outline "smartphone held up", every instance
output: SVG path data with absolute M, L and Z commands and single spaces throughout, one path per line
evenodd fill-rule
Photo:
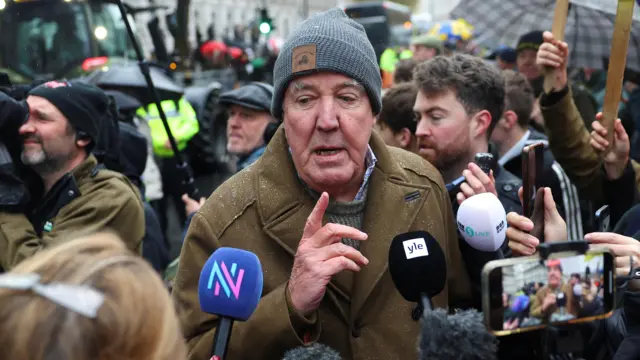
M 572 252 L 554 253 L 543 261 L 538 255 L 532 256 L 493 261 L 486 264 L 482 274 L 483 306 L 487 328 L 497 336 L 501 336 L 545 328 L 550 325 L 570 324 L 590 321 L 610 316 L 614 308 L 615 280 L 614 257 L 608 252 L 590 252 L 578 254 Z

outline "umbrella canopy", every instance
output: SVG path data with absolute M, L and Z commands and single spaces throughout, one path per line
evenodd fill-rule
M 223 56 L 228 52 L 228 48 L 223 42 L 217 41 L 206 41 L 200 48 L 201 54 L 207 58 L 211 59 Z
M 474 34 L 478 42 L 495 49 L 500 43 L 515 48 L 520 36 L 535 30 L 551 30 L 556 0 L 462 0 L 450 15 L 454 17 L 462 17 L 474 26 Z M 603 61 L 610 56 L 611 45 L 613 36 L 617 0 L 572 0 L 569 9 L 565 37 L 570 49 L 569 65 L 573 67 L 604 69 Z M 627 57 L 627 67 L 640 72 L 640 22 L 639 17 L 634 16 Z M 640 10 L 636 8 L 634 14 Z
M 120 112 L 126 112 L 135 111 L 144 105 L 137 99 L 122 92 L 114 90 L 106 90 L 105 93 L 113 97 Z
M 473 29 L 470 25 L 459 19 L 455 20 L 450 20 L 436 23 L 429 31 L 427 34 L 440 37 L 442 41 L 449 42 L 456 42 L 460 40 L 467 41 L 471 39 L 473 35 Z
M 106 71 L 100 70 L 93 73 L 86 77 L 85 80 L 106 90 L 118 90 L 136 98 L 145 105 L 153 102 L 153 98 L 142 73 L 138 65 L 117 66 L 111 66 Z M 152 81 L 160 96 L 160 100 L 177 100 L 181 98 L 185 90 L 172 79 L 159 69 L 155 67 L 150 67 L 150 73 Z

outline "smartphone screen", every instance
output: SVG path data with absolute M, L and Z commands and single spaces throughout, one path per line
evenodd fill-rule
M 543 171 L 544 151 L 544 147 L 543 143 L 537 143 L 535 144 L 524 147 L 522 153 L 522 168 L 523 190 L 523 215 L 528 218 L 531 218 L 534 208 L 534 201 L 537 191 L 541 186 L 541 175 Z
M 487 264 L 483 272 L 483 306 L 485 314 L 485 321 L 490 331 L 499 336 L 539 329 L 551 324 L 575 323 L 588 321 L 609 316 L 613 310 L 615 286 L 614 277 L 613 256 L 607 252 L 590 252 L 585 255 L 571 255 L 542 261 L 536 256 L 522 258 L 493 261 Z

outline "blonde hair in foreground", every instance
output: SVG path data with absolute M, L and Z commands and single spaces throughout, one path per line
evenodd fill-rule
M 106 298 L 95 319 L 88 318 L 29 291 L 6 289 L 0 289 L 0 346 L 2 359 L 64 360 L 182 360 L 186 358 L 186 349 L 174 309 L 168 293 L 157 273 L 141 258 L 130 252 L 116 235 L 109 233 L 100 233 L 80 238 L 49 249 L 20 263 L 11 273 L 35 273 L 41 275 L 41 283 L 59 282 L 74 285 L 88 285 L 103 293 Z

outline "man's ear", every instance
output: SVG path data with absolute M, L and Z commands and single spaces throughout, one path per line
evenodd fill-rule
M 517 125 L 518 121 L 518 116 L 511 110 L 506 110 L 501 121 L 505 127 L 506 129 L 504 130 L 510 130 L 515 126 Z
M 474 115 L 472 119 L 471 127 L 471 133 L 474 138 L 485 136 L 488 130 L 492 120 L 491 114 L 486 110 L 482 110 Z
M 396 134 L 396 136 L 402 147 L 406 149 L 411 143 L 413 135 L 411 132 L 408 128 L 403 128 L 401 131 Z
M 79 147 L 86 148 L 91 142 L 92 141 L 88 138 L 83 138 L 81 139 L 77 139 L 76 141 L 76 145 Z
M 76 140 L 76 145 L 80 147 L 85 148 L 91 143 L 91 139 L 89 135 L 86 133 L 82 131 L 77 131 L 76 133 L 75 142 Z

